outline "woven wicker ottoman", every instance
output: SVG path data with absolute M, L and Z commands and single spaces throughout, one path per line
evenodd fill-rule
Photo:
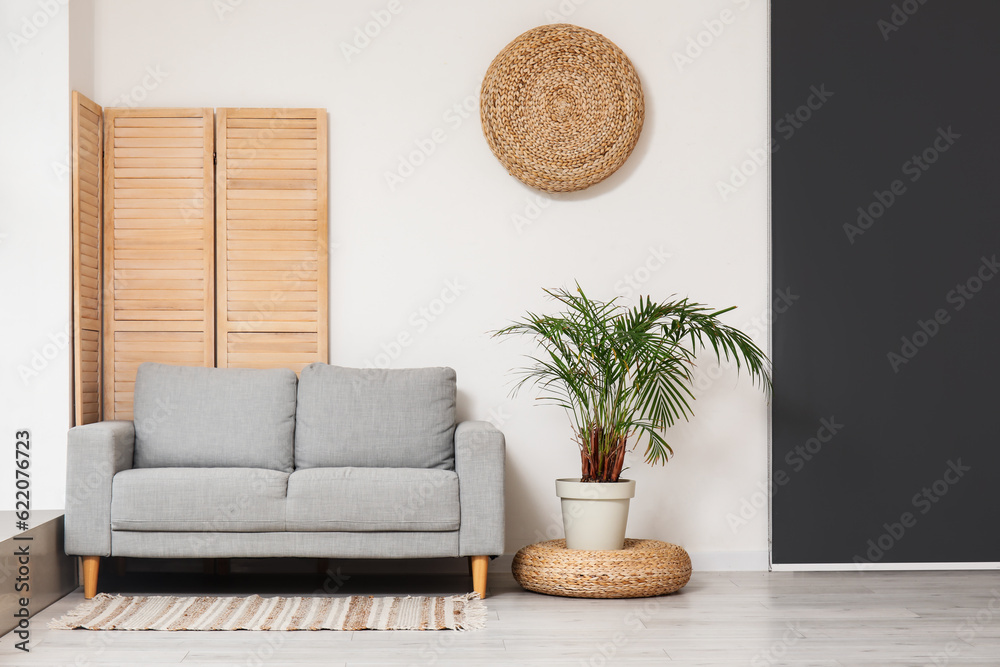
M 523 588 L 530 591 L 559 596 L 589 598 L 631 598 L 657 596 L 675 592 L 687 584 L 691 575 L 691 561 L 686 551 L 679 546 L 657 540 L 639 539 L 626 539 L 623 550 L 609 551 L 566 550 L 565 540 L 552 540 L 529 545 L 519 550 L 513 559 L 512 570 L 514 577 Z

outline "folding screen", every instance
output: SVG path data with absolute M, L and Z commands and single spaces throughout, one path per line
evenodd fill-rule
M 101 276 L 100 265 L 101 257 L 102 161 L 102 108 L 74 90 L 72 100 L 72 157 L 73 275 L 74 396 L 75 414 L 74 423 L 78 425 L 100 421 L 102 417 L 100 389 Z
M 328 358 L 327 123 L 323 109 L 221 109 L 216 116 L 212 109 L 105 109 L 73 92 L 74 355 L 76 423 L 131 418 L 135 374 L 140 362 L 151 361 L 182 365 L 301 368 Z

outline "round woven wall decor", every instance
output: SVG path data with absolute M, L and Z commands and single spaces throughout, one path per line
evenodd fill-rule
M 481 120 L 484 134 L 492 151 L 510 174 L 530 186 L 549 192 L 569 192 L 583 189 L 602 181 L 622 166 L 636 145 L 644 121 L 644 102 L 639 77 L 627 56 L 612 42 L 596 32 L 568 24 L 554 24 L 537 27 L 522 34 L 503 49 L 488 68 L 481 90 Z

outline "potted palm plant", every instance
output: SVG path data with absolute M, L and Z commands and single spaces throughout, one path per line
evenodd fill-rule
M 540 391 L 539 399 L 562 407 L 568 412 L 581 459 L 581 477 L 557 480 L 557 494 L 561 499 L 567 549 L 610 550 L 623 548 L 629 501 L 634 495 L 635 480 L 621 479 L 626 453 L 644 442 L 644 461 L 650 464 L 666 464 L 673 452 L 662 432 L 682 418 L 691 418 L 692 374 L 697 353 L 710 348 L 719 362 L 731 361 L 768 394 L 771 388 L 768 358 L 747 335 L 717 319 L 735 307 L 716 310 L 684 298 L 656 303 L 647 295 L 631 308 L 619 304 L 617 298 L 607 302 L 589 299 L 577 283 L 576 293 L 561 289 L 545 289 L 547 294 L 562 305 L 563 311 L 554 315 L 527 314 L 523 319 L 492 333 L 496 336 L 525 335 L 533 337 L 543 353 L 530 357 L 531 365 L 520 369 L 513 393 L 529 383 Z

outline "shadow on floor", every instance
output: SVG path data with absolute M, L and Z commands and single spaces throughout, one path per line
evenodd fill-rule
M 275 572 L 269 563 L 257 564 L 253 561 L 233 561 L 232 567 L 225 561 L 205 561 L 201 571 L 171 569 L 163 563 L 155 561 L 132 562 L 128 559 L 102 559 L 97 590 L 104 593 L 167 595 L 187 594 L 208 595 L 299 595 L 304 596 L 349 595 L 456 595 L 471 592 L 473 588 L 471 576 L 458 574 L 381 572 L 359 571 L 342 562 L 314 565 L 314 571 Z

